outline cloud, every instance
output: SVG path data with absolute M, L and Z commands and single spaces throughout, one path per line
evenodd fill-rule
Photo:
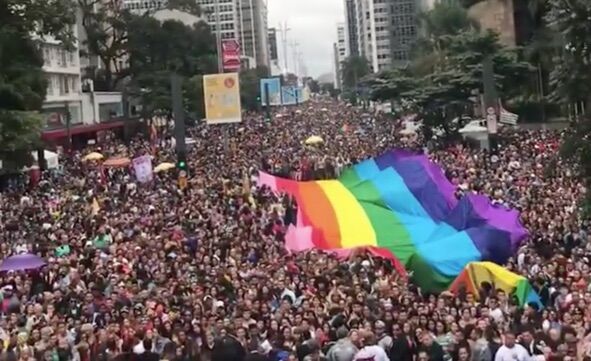
M 290 29 L 287 39 L 289 45 L 293 40 L 297 42 L 309 75 L 316 77 L 321 74 L 334 72 L 332 44 L 336 41 L 336 28 L 338 22 L 344 21 L 344 0 L 268 0 L 268 19 L 269 27 L 278 27 L 279 23 L 286 21 Z M 294 68 L 292 48 L 288 45 L 288 65 L 291 72 Z M 278 35 L 278 45 L 280 64 L 283 64 L 283 47 L 279 33 Z

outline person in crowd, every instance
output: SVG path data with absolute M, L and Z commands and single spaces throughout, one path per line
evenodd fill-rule
M 276 107 L 269 123 L 260 112 L 244 112 L 241 123 L 210 127 L 203 122 L 187 128 L 187 185 L 180 185 L 176 168 L 152 173 L 149 181 L 140 182 L 134 166 L 110 167 L 101 161 L 83 161 L 90 152 L 100 152 L 104 158 L 149 156 L 153 166 L 176 162 L 172 131 L 165 127 L 155 132 L 156 140 L 138 136 L 124 142 L 112 133 L 101 137 L 92 145 L 60 153 L 58 168 L 45 170 L 31 184 L 25 175 L 0 177 L 0 255 L 3 259 L 23 253 L 38 255 L 46 263 L 45 267 L 0 272 L 0 359 L 62 361 L 165 360 L 169 361 L 266 360 L 396 361 L 491 360 L 583 360 L 591 356 L 590 221 L 578 206 L 588 190 L 557 150 L 568 131 L 500 129 L 497 151 L 475 148 L 467 142 L 437 139 L 403 131 L 413 118 L 367 111 L 341 102 L 321 98 L 292 108 Z M 334 179 L 351 165 L 397 147 L 424 153 L 442 168 L 460 197 L 471 193 L 488 197 L 498 206 L 519 209 L 521 222 L 531 235 L 505 266 L 528 279 L 542 299 L 543 307 L 520 306 L 511 293 L 490 283 L 473 292 L 429 294 L 395 271 L 392 263 L 361 250 L 346 258 L 320 251 L 288 252 L 285 247 L 286 230 L 298 220 L 297 204 L 292 198 L 255 186 L 259 171 L 301 180 Z M 322 136 L 324 142 L 313 145 L 303 144 L 310 135 Z M 518 342 L 510 329 L 521 334 Z
M 386 353 L 382 347 L 377 345 L 377 339 L 374 333 L 370 331 L 364 331 L 361 336 L 361 343 L 362 347 L 356 354 L 353 360 L 356 361 L 388 361 L 389 359 Z
M 522 361 L 527 361 L 531 360 L 530 356 L 525 348 L 521 344 L 516 343 L 516 339 L 515 334 L 511 331 L 507 331 L 504 335 L 504 339 L 503 346 L 501 346 L 497 352 L 495 357 L 495 361 L 507 361 L 511 360 Z

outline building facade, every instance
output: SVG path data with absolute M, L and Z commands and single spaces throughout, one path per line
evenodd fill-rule
M 269 53 L 270 71 L 272 75 L 281 75 L 281 67 L 279 63 L 278 51 L 277 32 L 277 28 L 268 28 L 268 41 Z
M 81 23 L 82 14 L 79 10 L 77 14 L 77 25 L 75 29 L 76 40 L 70 48 L 66 48 L 57 40 L 47 37 L 39 40 L 44 63 L 42 68 L 46 76 L 47 82 L 46 96 L 43 103 L 41 112 L 44 119 L 44 126 L 45 130 L 64 128 L 68 126 L 86 126 L 108 121 L 123 116 L 122 96 L 120 92 L 95 92 L 92 84 L 88 81 L 83 81 L 84 76 L 83 71 L 88 67 L 100 68 L 104 66 L 96 56 L 80 57 L 80 47 L 86 39 L 84 28 Z
M 266 3 L 262 0 L 235 0 L 239 8 L 237 21 L 238 33 L 238 40 L 241 45 L 241 49 L 243 56 L 249 57 L 255 59 L 257 66 L 265 66 L 269 68 L 270 64 L 268 38 L 268 19 Z
M 393 66 L 401 66 L 407 64 L 410 60 L 412 47 L 418 36 L 418 15 L 421 10 L 421 4 L 414 0 L 390 0 L 390 16 L 391 26 L 390 30 L 391 62 Z
M 342 80 L 341 65 L 349 55 L 348 45 L 347 38 L 347 27 L 345 23 L 337 23 L 337 42 L 333 44 L 334 60 L 334 84 L 336 89 L 340 89 L 342 84 Z
M 79 124 L 83 122 L 81 76 L 80 60 L 78 54 L 78 48 L 75 44 L 73 49 L 68 50 L 61 46 L 59 42 L 45 38 L 41 46 L 44 61 L 43 70 L 46 74 L 47 84 L 46 98 L 43 104 L 42 111 L 47 125 L 66 124 L 68 116 L 71 124 Z
M 141 14 L 149 11 L 153 11 L 165 8 L 167 5 L 167 0 L 123 0 L 123 7 L 132 11 L 132 12 Z
M 424 0 L 345 0 L 346 18 L 346 42 L 349 48 L 349 53 L 353 55 L 359 54 L 368 60 L 374 72 L 380 71 L 391 67 L 405 65 L 410 59 L 410 50 L 417 36 L 418 16 Z
M 358 1 L 354 0 L 345 0 L 345 33 L 348 51 L 349 55 L 355 56 L 359 55 L 359 46 L 358 39 L 359 35 L 358 26 L 358 11 L 357 6 Z

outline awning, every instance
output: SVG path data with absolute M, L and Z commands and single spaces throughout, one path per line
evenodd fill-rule
M 88 133 L 107 130 L 122 127 L 125 125 L 123 119 L 118 121 L 114 121 L 88 125 L 75 125 L 71 127 L 70 131 L 71 135 L 74 135 Z M 67 137 L 68 133 L 67 128 L 61 128 L 57 129 L 45 130 L 42 133 L 41 138 L 46 141 L 56 140 L 62 138 Z

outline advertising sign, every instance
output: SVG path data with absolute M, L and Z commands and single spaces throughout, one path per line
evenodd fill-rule
M 298 104 L 298 91 L 297 87 L 291 86 L 283 86 L 282 89 L 282 101 L 283 105 L 294 105 Z
M 223 39 L 221 44 L 222 48 L 222 58 L 223 68 L 225 72 L 235 72 L 240 70 L 241 61 L 240 56 L 240 44 L 234 39 Z
M 281 99 L 281 86 L 279 78 L 266 78 L 266 79 L 260 79 L 261 102 L 263 106 L 269 105 L 274 106 L 278 106 L 282 104 Z M 267 98 L 266 87 L 268 90 L 269 98 L 269 102 L 267 102 Z
M 222 74 L 211 74 L 203 76 L 204 99 L 206 110 L 206 120 L 208 124 L 213 124 L 234 123 L 241 122 L 241 109 L 239 85 L 239 78 L 237 73 L 226 73 Z

